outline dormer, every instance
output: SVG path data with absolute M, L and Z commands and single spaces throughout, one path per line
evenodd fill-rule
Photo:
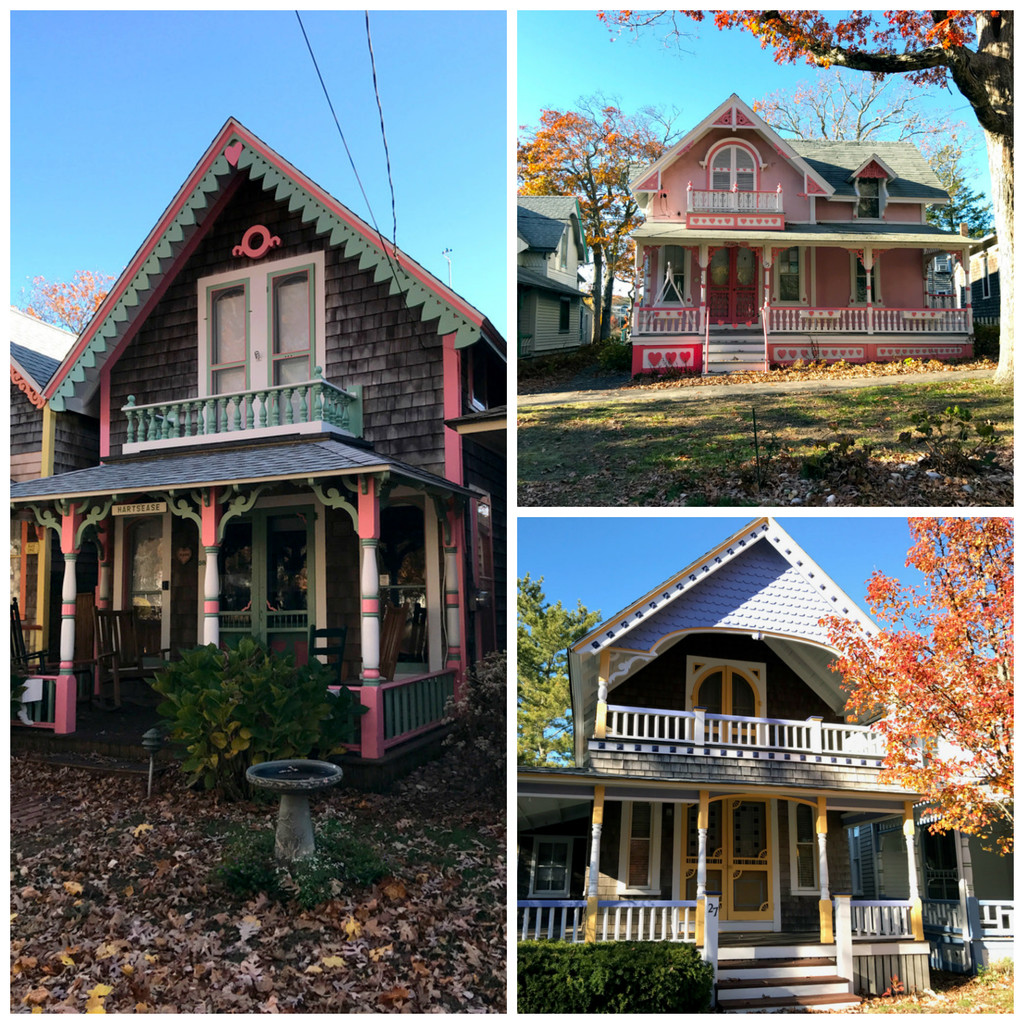
M 896 178 L 896 173 L 876 153 L 872 153 L 861 165 L 852 172 L 847 180 L 854 185 L 858 199 L 854 214 L 858 220 L 882 220 L 888 196 L 888 183 Z

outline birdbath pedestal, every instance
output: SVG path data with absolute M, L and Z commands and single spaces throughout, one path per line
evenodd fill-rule
M 275 854 L 278 861 L 293 862 L 312 856 L 315 848 L 308 798 L 311 794 L 335 785 L 342 778 L 342 769 L 333 763 L 313 760 L 280 760 L 253 765 L 245 773 L 251 785 L 281 794 L 275 843 Z

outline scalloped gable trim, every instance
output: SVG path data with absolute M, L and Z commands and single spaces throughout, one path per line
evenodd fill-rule
M 439 335 L 455 334 L 456 349 L 473 344 L 483 333 L 484 316 L 464 302 L 409 256 L 394 248 L 387 254 L 377 232 L 231 118 L 218 135 L 104 301 L 80 339 L 44 392 L 54 410 L 62 412 L 86 379 L 86 370 L 101 366 L 112 355 L 168 273 L 176 271 L 181 254 L 207 225 L 209 213 L 238 174 L 245 173 L 279 201 L 287 200 L 289 212 L 301 211 L 302 223 L 315 222 L 316 234 L 327 237 L 330 247 L 340 248 L 346 257 L 358 257 L 361 271 L 373 267 L 375 283 L 389 280 L 389 295 L 403 294 L 408 309 L 419 309 L 422 322 L 438 319 Z

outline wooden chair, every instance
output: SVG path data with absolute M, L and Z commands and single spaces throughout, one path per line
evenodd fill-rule
M 343 685 L 345 672 L 343 662 L 347 636 L 347 626 L 318 628 L 311 626 L 309 630 L 308 655 L 309 662 L 321 655 L 327 659 L 327 665 L 335 670 L 336 674 L 335 685 Z
M 12 599 L 11 604 L 11 668 L 16 670 L 43 672 L 45 663 L 49 653 L 47 650 L 33 652 L 28 650 L 24 635 L 23 624 L 21 618 L 17 599 Z
M 402 639 L 408 617 L 408 610 L 406 605 L 398 606 L 387 604 L 384 613 L 381 631 L 379 671 L 382 679 L 387 680 L 393 680 L 397 665 L 398 657 Z
M 153 652 L 144 651 L 138 637 L 137 619 L 135 609 L 114 610 L 110 609 L 94 609 L 96 655 L 97 697 L 104 700 L 104 688 L 109 683 L 113 684 L 113 707 L 121 707 L 121 681 L 125 679 L 145 679 L 151 677 L 165 663 L 171 649 L 163 649 Z

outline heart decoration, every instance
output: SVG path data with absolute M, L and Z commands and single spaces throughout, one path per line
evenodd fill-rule
M 674 352 L 670 352 L 665 355 L 666 360 L 671 364 L 675 363 L 677 354 Z
M 661 353 L 654 352 L 649 354 L 648 358 L 650 365 L 655 366 L 661 361 Z
M 236 167 L 240 155 L 243 149 L 243 144 L 239 141 L 235 142 L 224 150 L 224 154 L 228 162 L 232 167 Z

